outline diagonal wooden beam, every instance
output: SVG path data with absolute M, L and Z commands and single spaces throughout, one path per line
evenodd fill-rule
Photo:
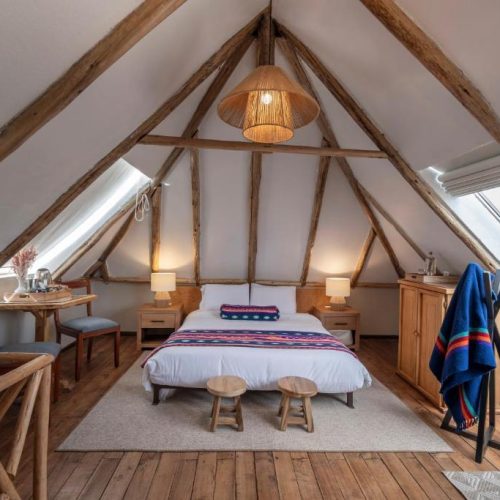
M 183 133 L 183 137 L 194 137 L 197 132 L 197 128 L 227 81 L 252 42 L 254 36 L 248 35 L 224 64 L 202 98 L 188 124 L 185 128 Z M 152 196 L 157 186 L 159 186 L 164 178 L 171 170 L 184 151 L 184 148 L 174 148 L 164 163 L 155 176 L 152 185 L 144 190 L 143 192 Z M 129 219 L 126 220 L 97 262 L 85 272 L 86 277 L 90 271 L 93 274 L 99 270 L 108 257 L 126 234 L 134 218 L 132 213 Z M 131 207 L 135 201 L 135 197 L 131 197 L 127 206 Z
M 396 169 L 436 214 L 448 227 L 478 258 L 488 269 L 496 269 L 498 265 L 497 260 L 485 246 L 476 238 L 459 218 L 449 208 L 426 182 L 416 173 L 389 140 L 378 128 L 373 121 L 338 80 L 326 67 L 316 55 L 288 29 L 275 21 L 279 34 L 286 38 L 319 79 L 379 149 L 387 153 L 388 159 Z
M 162 185 L 160 184 L 154 192 L 152 196 L 151 207 L 151 249 L 150 262 L 151 272 L 158 272 L 160 268 L 159 264 L 161 237 L 161 218 L 162 196 Z
M 316 238 L 317 231 L 326 184 L 331 158 L 332 157 L 320 157 L 320 158 L 315 191 L 308 239 L 304 256 L 302 271 L 300 280 L 302 287 L 306 285 L 308 276 L 312 251 Z M 326 139 L 323 139 L 323 145 L 325 145 Z
M 87 270 L 84 274 L 84 276 L 91 276 L 103 266 L 106 262 L 109 256 L 123 238 L 128 231 L 132 224 L 135 220 L 135 211 L 132 210 L 126 218 L 124 222 L 120 228 L 115 234 L 112 239 L 98 259 L 96 263 Z
M 204 81 L 236 50 L 253 34 L 260 20 L 261 13 L 259 14 L 221 46 L 167 101 L 89 171 L 81 177 L 46 210 L 40 216 L 0 253 L 0 266 L 4 265 L 10 258 L 38 234 L 66 207 L 116 161 L 129 151 L 141 138 L 156 127 Z
M 359 279 L 362 272 L 365 267 L 367 260 L 376 237 L 376 231 L 371 227 L 361 249 L 355 268 L 351 277 L 351 287 L 354 288 L 358 285 Z
M 467 77 L 464 73 L 443 51 L 433 39 L 429 36 L 399 7 L 394 0 L 360 0 L 372 13 L 419 61 L 423 65 L 434 75 L 479 122 L 490 134 L 496 141 L 500 141 L 500 119 L 481 92 Z
M 248 282 L 250 283 L 255 282 L 256 264 L 256 260 L 258 244 L 258 225 L 259 197 L 262 167 L 262 153 L 252 153 L 251 157 L 250 180 L 250 212 L 249 235 L 248 266 Z
M 335 160 L 352 188 L 353 192 L 370 222 L 386 252 L 395 270 L 399 277 L 404 277 L 405 271 L 401 266 L 398 259 L 377 218 L 363 194 L 351 168 L 346 159 L 338 156 Z M 329 120 L 324 111 L 320 99 L 302 65 L 293 47 L 288 40 L 283 39 L 279 41 L 279 45 L 288 61 L 294 70 L 296 76 L 301 85 L 316 99 L 320 106 L 320 112 L 317 119 L 318 125 L 324 137 L 332 147 L 339 147 L 338 142 Z
M 143 136 L 139 141 L 139 144 L 159 146 L 175 146 L 185 148 L 193 148 L 238 151 L 244 151 L 268 153 L 304 154 L 306 155 L 340 157 L 353 157 L 386 159 L 387 155 L 383 152 L 376 150 L 352 149 L 325 147 L 318 147 L 302 145 L 280 144 L 269 144 L 252 142 L 182 137 L 152 134 Z
M 119 23 L 103 38 L 77 61 L 59 78 L 48 87 L 43 93 L 0 129 L 0 162 L 14 151 L 41 127 L 49 121 L 67 106 L 107 69 L 139 41 L 183 4 L 187 0 L 145 0 Z
M 200 283 L 201 276 L 200 267 L 200 236 L 201 238 L 200 229 L 201 225 L 200 224 L 200 183 L 199 160 L 199 151 L 193 148 L 190 152 L 191 181 L 192 193 L 192 206 L 193 228 L 194 263 L 194 277 L 197 287 Z
M 220 93 L 255 38 L 249 35 L 242 42 L 221 68 L 202 98 L 182 134 L 182 138 L 194 138 L 202 121 Z M 174 148 L 160 169 L 155 176 L 153 183 L 156 185 L 166 177 L 177 160 L 184 151 L 184 148 Z

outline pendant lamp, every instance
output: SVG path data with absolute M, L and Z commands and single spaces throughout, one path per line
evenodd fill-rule
M 242 129 L 244 137 L 254 142 L 265 143 L 277 143 L 289 140 L 293 137 L 295 129 L 306 125 L 315 119 L 319 113 L 319 105 L 298 83 L 289 78 L 282 68 L 272 65 L 263 65 L 258 67 L 251 73 L 218 104 L 218 113 L 221 119 L 232 126 Z

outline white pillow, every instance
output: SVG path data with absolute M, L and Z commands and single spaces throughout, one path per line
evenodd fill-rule
M 296 313 L 296 287 L 292 286 L 269 286 L 252 283 L 250 297 L 250 305 L 261 306 L 267 306 L 272 305 L 277 306 L 281 314 L 292 314 Z
M 222 304 L 243 305 L 249 305 L 249 283 L 238 285 L 208 284 L 201 287 L 202 297 L 199 308 L 201 310 L 218 310 Z

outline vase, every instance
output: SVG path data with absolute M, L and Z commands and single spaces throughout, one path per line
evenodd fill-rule
M 28 291 L 26 284 L 26 278 L 22 276 L 17 276 L 18 284 L 18 286 L 14 292 L 17 293 L 27 293 Z

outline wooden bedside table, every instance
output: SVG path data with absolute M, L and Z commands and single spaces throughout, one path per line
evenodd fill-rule
M 351 349 L 355 351 L 359 350 L 360 344 L 359 324 L 360 318 L 360 312 L 350 307 L 348 307 L 341 311 L 331 309 L 322 305 L 313 307 L 312 314 L 318 318 L 322 323 L 325 329 L 330 331 L 335 330 L 352 330 L 354 344 L 347 346 Z
M 164 308 L 156 307 L 152 304 L 145 304 L 138 309 L 137 340 L 137 349 L 152 348 L 159 346 L 166 339 L 150 340 L 143 340 L 144 329 L 173 329 L 174 331 L 180 328 L 182 319 L 183 307 L 181 303 L 176 303 Z

